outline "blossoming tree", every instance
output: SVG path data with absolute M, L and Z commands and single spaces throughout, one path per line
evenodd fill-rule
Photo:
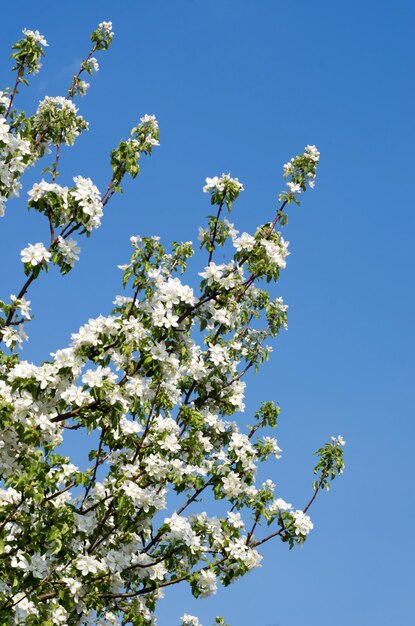
M 155 623 L 154 610 L 166 587 L 188 582 L 195 597 L 214 593 L 219 581 L 226 586 L 259 565 L 262 557 L 258 549 L 276 537 L 291 546 L 303 543 L 313 526 L 307 511 L 318 493 L 343 469 L 343 439 L 335 436 L 317 452 L 316 476 L 309 502 L 298 510 L 275 494 L 272 480 L 256 483 L 256 466 L 281 452 L 275 439 L 266 434 L 277 425 L 279 408 L 269 401 L 262 403 L 244 431 L 237 414 L 244 409 L 244 376 L 251 368 L 258 369 L 268 356 L 267 341 L 287 325 L 287 307 L 280 298 L 272 299 L 263 284 L 276 281 L 285 265 L 289 247 L 278 230 L 287 223 L 287 208 L 314 184 L 320 152 L 312 145 L 284 166 L 287 189 L 279 195 L 277 212 L 253 234 L 239 234 L 225 216 L 244 188 L 237 178 L 226 175 L 206 179 L 205 191 L 215 212 L 198 234 L 206 261 L 196 289 L 181 280 L 193 251 L 191 242 L 173 243 L 167 251 L 158 238 L 131 237 L 132 257 L 122 268 L 126 295 L 116 297 L 112 314 L 91 319 L 73 335 L 71 346 L 53 352 L 50 360 L 38 366 L 20 358 L 18 352 L 26 338 L 24 326 L 30 319 L 30 302 L 26 297 L 32 286 L 54 264 L 65 275 L 79 258 L 80 248 L 72 236 L 89 236 L 101 223 L 104 208 L 121 188 L 124 177 L 138 175 L 140 158 L 160 144 L 156 117 L 145 114 L 126 140 L 110 153 L 112 176 L 103 194 L 88 177 L 75 176 L 71 187 L 57 183 L 61 145 L 71 145 L 88 127 L 73 101 L 88 90 L 83 76 L 99 70 L 94 54 L 108 48 L 113 36 L 111 22 L 102 22 L 91 35 L 92 47 L 75 76 L 65 97 L 46 97 L 30 117 L 15 107 L 19 90 L 38 69 L 47 42 L 39 32 L 27 30 L 13 48 L 15 88 L 0 94 L 0 210 L 3 215 L 7 200 L 19 194 L 21 174 L 45 155 L 54 156 L 45 176 L 28 191 L 28 207 L 45 216 L 45 242 L 29 243 L 21 253 L 24 275 L 21 288 L 0 302 L 0 417 L 2 433 L 0 448 L 0 623 L 50 626 L 56 624 L 128 624 L 143 626 Z M 87 465 L 78 468 L 59 448 L 69 429 L 90 446 Z M 209 491 L 217 501 L 214 515 L 201 511 L 200 503 Z M 183 614 L 183 626 L 198 626 L 197 617 Z M 214 259 L 219 245 L 229 260 L 218 264 Z

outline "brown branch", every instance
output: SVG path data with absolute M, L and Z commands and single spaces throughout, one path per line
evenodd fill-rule
M 259 546 L 273 538 L 277 536 L 279 536 L 287 529 L 283 528 L 280 528 L 279 530 L 269 535 L 261 540 L 257 541 L 252 544 L 251 544 L 254 548 Z
M 14 98 L 17 93 L 17 89 L 22 77 L 24 73 L 24 66 L 22 65 L 18 70 L 16 79 L 15 84 L 11 93 L 10 96 L 9 104 L 7 110 L 5 114 L 5 119 L 7 119 L 11 110 Z M 23 57 L 22 61 L 24 64 L 24 61 L 26 57 Z
M 254 533 L 256 527 L 258 523 L 261 516 L 261 512 L 259 509 L 256 514 L 254 522 L 252 527 L 247 536 L 246 543 L 246 545 L 249 545 L 251 539 Z
M 96 400 L 91 403 L 87 405 L 83 406 L 77 408 L 62 414 L 59 414 L 49 420 L 54 423 L 57 423 L 78 415 L 84 410 L 88 410 L 96 408 L 99 404 L 99 400 Z
M 41 504 L 45 504 L 44 503 L 53 499 L 66 492 L 70 489 L 75 486 L 75 483 L 73 482 L 65 488 L 50 495 L 44 498 L 44 499 Z
M 78 72 L 73 78 L 73 80 L 67 94 L 67 99 L 72 99 L 74 95 L 74 91 L 77 83 L 81 74 L 85 71 L 85 65 L 86 63 L 92 56 L 97 49 L 97 43 L 94 43 L 94 45 L 87 56 L 81 64 L 80 68 Z
M 317 496 L 318 493 L 327 477 L 327 475 L 324 471 L 317 486 L 315 489 L 313 494 L 311 498 L 303 510 L 303 513 L 306 513 L 314 501 Z
M 195 573 L 193 572 L 162 583 L 153 585 L 135 592 L 115 594 L 99 594 L 99 597 L 108 598 L 123 598 L 134 597 L 147 594 L 157 590 L 157 589 L 173 585 L 183 581 L 189 578 L 189 577 Z M 218 566 L 229 557 L 226 556 L 213 563 L 214 567 Z M 212 563 L 199 569 L 196 573 L 200 573 L 202 571 L 211 569 Z

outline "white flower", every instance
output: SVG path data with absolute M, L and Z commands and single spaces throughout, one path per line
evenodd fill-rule
M 265 251 L 270 261 L 282 269 L 286 268 L 286 258 L 289 254 L 288 249 L 289 242 L 285 242 L 281 236 L 280 238 L 279 245 L 271 241 L 264 239 L 261 240 L 261 244 L 265 249 Z
M 203 192 L 207 193 L 214 190 L 217 191 L 222 191 L 224 190 L 224 186 L 220 181 L 219 177 L 216 176 L 212 178 L 207 177 L 205 180 L 206 180 L 206 184 L 203 188 Z
M 181 620 L 181 626 L 202 626 L 197 617 L 193 616 L 189 614 L 185 614 L 180 618 Z
M 261 562 L 263 558 L 261 554 L 256 550 L 249 547 L 244 557 L 244 563 L 247 567 L 250 570 L 259 567 Z
M 35 183 L 32 188 L 28 193 L 29 198 L 33 201 L 37 201 L 45 196 L 47 193 L 52 192 L 64 199 L 64 205 L 68 206 L 67 205 L 67 201 L 68 187 L 62 187 L 55 183 L 49 183 L 43 179 L 39 183 Z
M 85 178 L 81 176 L 77 176 L 73 178 L 76 185 L 75 189 L 70 191 L 71 196 L 76 200 L 84 213 L 84 217 L 82 222 L 86 229 L 89 231 L 100 226 L 101 218 L 103 215 L 103 206 L 101 200 L 99 191 L 90 178 Z
M 27 340 L 27 336 L 22 326 L 20 326 L 17 330 L 13 328 L 9 327 L 6 328 L 1 331 L 3 339 L 2 339 L 6 346 L 10 348 L 14 342 L 21 348 L 23 340 Z
M 2 105 L 7 109 L 10 103 L 10 99 L 6 93 L 2 91 L 0 91 L 0 105 Z
M 296 535 L 308 535 L 309 531 L 313 529 L 314 525 L 311 521 L 310 517 L 300 510 L 297 510 L 292 513 L 294 520 L 295 531 Z
M 78 110 L 73 102 L 69 99 L 62 96 L 58 96 L 54 97 L 46 96 L 39 104 L 36 116 L 40 116 L 45 112 L 49 115 L 50 111 L 55 109 L 59 110 L 76 115 Z
M 244 231 L 239 238 L 234 239 L 233 244 L 235 248 L 239 251 L 243 250 L 250 251 L 252 250 L 255 244 L 255 238 Z
M 216 282 L 220 280 L 223 275 L 223 271 L 226 265 L 217 265 L 213 262 L 210 262 L 208 266 L 206 267 L 204 272 L 200 272 L 199 275 L 206 280 L 209 286 Z
M 44 262 L 50 261 L 51 254 L 45 247 L 42 243 L 37 243 L 33 245 L 29 244 L 27 248 L 23 249 L 21 252 L 22 261 L 24 264 L 28 264 L 32 266 L 36 266 Z
M 276 459 L 280 459 L 282 450 L 279 447 L 276 439 L 268 436 L 263 437 L 264 444 L 265 443 L 271 448 L 271 452 L 270 453 L 274 455 Z
M 213 571 L 209 570 L 202 570 L 200 573 L 200 577 L 198 581 L 198 588 L 202 597 L 206 597 L 212 594 L 216 593 L 217 589 L 216 576 Z
M 49 45 L 43 35 L 40 34 L 38 30 L 34 31 L 25 28 L 23 31 L 22 31 L 26 38 L 29 38 L 40 44 L 45 47 Z
M 341 435 L 340 435 L 337 437 L 332 436 L 331 438 L 333 442 L 334 445 L 339 446 L 345 446 L 346 442 L 345 441 Z
M 24 298 L 23 297 L 18 300 L 16 296 L 12 294 L 10 296 L 10 300 L 16 305 L 19 311 L 23 318 L 29 320 L 31 319 L 30 312 L 30 307 L 31 301 L 29 301 Z
M 293 182 L 289 182 L 287 183 L 286 183 L 289 190 L 290 194 L 296 194 L 296 193 L 300 194 L 302 191 L 300 184 L 298 184 Z
M 233 187 L 238 193 L 244 190 L 243 185 L 239 182 L 238 178 L 233 178 L 228 174 L 223 173 L 221 177 L 216 176 L 212 178 L 206 177 L 206 184 L 203 188 L 204 193 L 221 193 L 225 191 L 228 185 Z
M 287 511 L 291 509 L 292 508 L 292 504 L 288 503 L 284 500 L 281 498 L 276 498 L 278 499 L 274 499 L 272 503 L 270 504 L 268 508 L 271 513 L 276 513 L 282 511 Z
M 67 611 L 61 606 L 59 606 L 52 610 L 52 620 L 53 624 L 62 625 L 66 625 L 67 621 L 68 615 Z
M 235 528 L 239 529 L 243 529 L 245 525 L 241 517 L 240 513 L 227 512 L 227 519 L 229 524 Z
M 63 576 L 62 581 L 69 589 L 75 600 L 76 602 L 78 597 L 78 593 L 82 588 L 83 584 L 82 582 L 70 577 L 64 577 Z
M 77 243 L 74 239 L 65 240 L 59 235 L 57 242 L 57 244 L 61 253 L 64 258 L 65 262 L 73 268 L 75 261 L 79 260 L 79 255 L 80 249 L 77 245 Z
M 294 159 L 291 159 L 291 161 L 283 165 L 283 174 L 284 178 L 288 177 L 293 171 L 293 163 Z
M 223 347 L 219 345 L 213 345 L 209 347 L 209 357 L 213 364 L 217 366 L 219 366 L 226 361 L 227 353 L 226 349 Z
M 103 625 L 104 626 L 119 626 L 119 622 L 118 618 L 115 614 L 110 612 L 106 612 L 104 615 L 105 620 L 106 620 Z
M 20 378 L 26 380 L 35 377 L 37 370 L 36 366 L 26 361 L 22 361 L 16 364 L 10 371 L 8 375 L 9 382 L 13 382 L 15 380 Z
M 28 570 L 30 569 L 30 565 L 28 560 L 21 551 L 18 551 L 11 559 L 11 567 L 14 568 L 24 570 Z
M 318 162 L 320 157 L 320 153 L 316 147 L 315 145 L 307 145 L 305 148 L 304 156 L 317 163 Z
M 95 57 L 91 57 L 88 62 L 89 68 L 94 71 L 97 72 L 99 71 L 99 64 L 96 58 Z
M 16 595 L 13 599 L 16 606 L 14 618 L 15 617 L 14 624 L 20 624 L 24 623 L 23 619 L 25 622 L 28 615 L 38 615 L 38 610 L 33 602 L 28 599 L 24 593 Z
M 117 380 L 117 376 L 111 372 L 110 368 L 99 365 L 96 370 L 88 370 L 82 378 L 82 382 L 92 387 L 99 388 L 103 386 L 105 380 L 110 382 L 114 382 Z
M 144 116 L 140 118 L 141 125 L 142 124 L 147 124 L 153 128 L 153 130 L 155 130 L 159 128 L 158 123 L 156 118 L 155 115 L 151 115 L 145 114 Z
M 90 83 L 87 82 L 82 80 L 78 80 L 76 84 L 77 91 L 78 95 L 82 96 L 86 95 L 87 91 L 90 86 Z
M 227 476 L 222 477 L 223 491 L 225 495 L 228 499 L 234 498 L 241 494 L 244 490 L 244 486 L 239 476 L 235 472 L 231 471 Z
M 105 569 L 105 566 L 98 560 L 91 556 L 85 555 L 77 558 L 74 563 L 76 569 L 80 571 L 83 576 L 85 576 L 90 573 L 94 574 L 101 570 Z
M 153 322 L 155 326 L 169 328 L 178 326 L 178 321 L 179 317 L 173 314 L 172 310 L 168 308 L 165 308 L 160 301 L 153 310 L 152 315 Z
M 39 102 L 38 108 L 33 119 L 33 131 L 36 135 L 36 139 L 39 145 L 46 145 L 50 141 L 54 142 L 58 141 L 67 145 L 72 145 L 81 132 L 88 128 L 88 124 L 82 117 L 77 115 L 77 108 L 71 100 L 60 96 L 56 97 L 52 97 L 46 96 L 43 100 Z
M 106 34 L 112 38 L 114 34 L 112 31 L 113 25 L 111 21 L 104 21 L 100 23 L 99 23 L 98 27 L 104 31 L 105 31 L 105 35 Z

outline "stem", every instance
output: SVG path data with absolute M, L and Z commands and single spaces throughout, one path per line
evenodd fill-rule
M 252 546 L 254 548 L 259 546 L 273 538 L 277 536 L 279 536 L 284 532 L 285 528 L 280 528 L 279 530 L 258 541 L 253 543 Z
M 314 501 L 317 496 L 318 493 L 321 488 L 323 483 L 327 477 L 327 473 L 323 473 L 317 486 L 315 489 L 313 494 L 311 498 L 303 510 L 305 514 Z
M 75 88 L 80 76 L 85 70 L 84 64 L 89 60 L 97 49 L 97 43 L 94 44 L 94 45 L 87 56 L 81 64 L 80 68 L 78 72 L 73 78 L 73 80 L 67 94 L 67 98 L 69 99 L 73 98 Z
M 83 506 L 95 480 L 96 480 L 96 476 L 99 465 L 101 464 L 100 459 L 102 451 L 103 445 L 103 440 L 108 428 L 109 427 L 105 426 L 101 433 L 97 455 L 95 464 L 93 470 L 93 474 L 89 483 L 85 491 L 84 497 L 81 504 L 80 509 L 82 511 Z
M 35 279 L 35 277 L 33 273 L 32 273 L 27 280 L 21 289 L 16 299 L 18 300 L 24 296 L 28 289 L 30 285 Z M 10 310 L 10 311 L 4 325 L 4 328 L 9 326 L 11 324 L 14 314 L 16 310 L 16 306 Z
M 153 413 L 156 406 L 157 400 L 160 390 L 161 386 L 161 382 L 159 382 L 156 391 L 151 408 L 149 414 L 144 432 L 137 446 L 132 460 L 132 464 L 134 464 L 139 454 L 149 430 L 153 416 Z
M 9 104 L 7 110 L 5 114 L 5 119 L 7 119 L 11 110 L 14 98 L 17 93 L 17 89 L 22 77 L 24 73 L 24 65 L 21 65 L 17 73 L 15 84 L 11 93 L 10 98 Z M 23 58 L 23 62 L 24 64 L 25 57 Z
M 253 525 L 247 536 L 246 543 L 248 546 L 253 535 L 255 529 L 259 521 L 261 514 L 260 510 L 258 511 L 257 511 Z
M 72 483 L 67 486 L 67 487 L 48 496 L 44 498 L 43 502 L 41 503 L 43 504 L 48 501 L 52 500 L 60 495 L 61 495 L 66 492 L 70 489 L 75 486 L 75 483 L 73 481 Z
M 60 138 L 58 144 L 57 142 L 56 149 L 55 160 L 53 164 L 52 177 L 52 182 L 54 183 L 58 174 L 57 169 L 59 161 L 60 155 L 60 149 L 62 141 L 62 138 L 60 133 Z
M 113 594 L 99 594 L 99 597 L 106 598 L 123 598 L 134 597 L 146 594 L 156 590 L 160 588 L 170 586 L 176 584 L 185 580 L 189 578 L 193 573 L 189 573 L 187 574 L 168 581 L 142 589 L 138 591 L 129 593 Z M 202 571 L 211 569 L 211 566 L 218 566 L 223 562 L 229 557 L 223 557 L 212 564 L 210 564 L 199 569 L 196 573 L 200 573 Z
M 223 206 L 224 201 L 223 199 L 219 206 L 218 212 L 216 217 L 215 222 L 214 228 L 212 236 L 210 240 L 210 245 L 211 249 L 209 255 L 208 261 L 208 265 L 209 265 L 212 259 L 214 248 L 215 239 L 217 234 L 217 229 L 220 216 Z

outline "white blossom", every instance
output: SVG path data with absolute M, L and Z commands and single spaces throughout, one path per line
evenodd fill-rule
M 80 555 L 75 561 L 75 566 L 78 571 L 84 576 L 88 574 L 95 574 L 99 571 L 105 570 L 104 564 L 94 557 L 87 555 Z
M 198 581 L 198 588 L 201 596 L 206 597 L 210 595 L 215 594 L 217 590 L 217 586 L 216 577 L 213 571 L 209 570 L 202 570 L 200 573 L 200 577 Z
M 180 618 L 181 620 L 181 626 L 202 626 L 198 618 L 189 614 L 185 614 Z
M 224 269 L 225 269 L 225 265 L 217 265 L 213 262 L 210 262 L 208 266 L 206 267 L 204 272 L 199 272 L 199 275 L 206 280 L 209 286 L 218 281 L 222 278 Z
M 75 261 L 79 260 L 79 256 L 80 248 L 75 240 L 71 239 L 66 240 L 59 236 L 57 240 L 57 244 L 62 255 L 66 263 L 72 267 L 73 267 Z
M 50 260 L 51 254 L 45 247 L 43 243 L 37 243 L 35 244 L 28 244 L 28 247 L 21 251 L 22 262 L 29 265 L 33 266 L 33 267 L 48 261 Z
M 302 191 L 301 185 L 297 183 L 291 182 L 287 182 L 287 186 L 289 190 L 290 194 L 300 194 Z
M 223 173 L 221 177 L 216 176 L 212 178 L 206 177 L 206 185 L 202 188 L 205 193 L 214 192 L 221 193 L 225 191 L 227 185 L 231 184 L 231 185 L 235 186 L 238 191 L 244 191 L 243 185 L 239 182 L 238 178 L 233 178 L 228 174 Z
M 101 200 L 99 191 L 90 178 L 85 178 L 81 176 L 77 176 L 73 179 L 76 185 L 75 189 L 71 190 L 70 194 L 77 202 L 82 211 L 83 215 L 82 222 L 88 231 L 98 228 L 100 225 L 103 214 L 103 206 Z
M 245 250 L 250 251 L 254 248 L 255 242 L 255 238 L 247 233 L 243 232 L 240 237 L 234 239 L 233 243 L 235 248 L 239 251 Z
M 312 530 L 314 526 L 311 521 L 310 517 L 300 510 L 292 511 L 292 515 L 294 520 L 295 531 L 296 535 L 306 535 Z
M 22 31 L 26 38 L 29 38 L 45 47 L 49 45 L 43 35 L 40 34 L 38 30 L 34 31 L 25 28 L 23 31 Z

